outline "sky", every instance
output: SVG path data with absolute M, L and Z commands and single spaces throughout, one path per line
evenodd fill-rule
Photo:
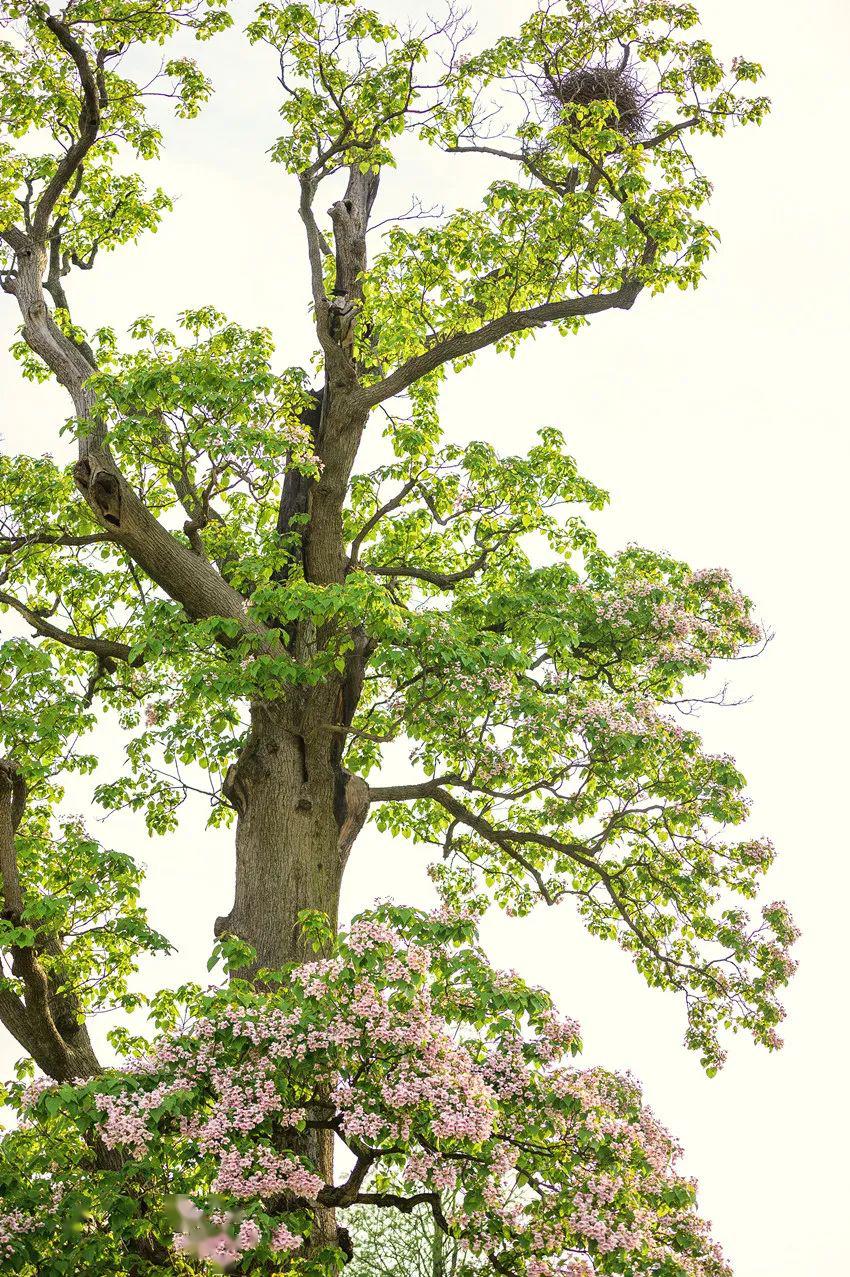
M 632 541 L 669 550 L 696 566 L 727 566 L 775 635 L 764 656 L 724 672 L 746 705 L 705 713 L 701 727 L 710 749 L 733 754 L 751 783 L 753 830 L 772 836 L 780 854 L 765 896 L 789 901 L 804 934 L 796 952 L 801 966 L 786 1000 L 785 1049 L 772 1055 L 734 1038 L 725 1071 L 709 1081 L 682 1043 L 684 1016 L 673 995 L 648 990 L 621 951 L 587 936 L 565 906 L 521 920 L 488 918 L 483 935 L 493 960 L 551 988 L 562 1010 L 583 1023 L 587 1060 L 636 1073 L 652 1106 L 686 1146 L 686 1167 L 701 1183 L 701 1205 L 740 1277 L 783 1277 L 835 1273 L 846 1263 L 848 1037 L 845 984 L 850 868 L 841 794 L 846 794 L 848 689 L 843 649 L 850 624 L 847 596 L 847 413 L 848 179 L 843 132 L 850 110 L 850 9 L 845 0 L 701 0 L 705 28 L 721 53 L 749 55 L 765 63 L 774 110 L 764 127 L 735 133 L 703 154 L 716 190 L 710 215 L 723 237 L 699 292 L 641 299 L 631 313 L 603 315 L 577 337 L 541 334 L 512 361 L 489 353 L 446 387 L 442 413 L 449 438 L 482 438 L 516 451 L 543 425 L 560 425 L 584 474 L 612 492 L 612 504 L 593 524 L 611 549 Z M 156 178 L 180 198 L 159 234 L 104 260 L 71 294 L 77 322 L 125 327 L 139 313 L 169 322 L 181 308 L 210 302 L 244 323 L 271 326 L 284 364 L 303 361 L 310 352 L 306 273 L 293 184 L 264 154 L 276 131 L 275 65 L 232 33 L 203 50 L 218 91 L 200 120 L 174 127 Z M 133 852 L 150 867 L 146 895 L 155 923 L 180 946 L 174 963 L 144 970 L 151 986 L 201 976 L 214 919 L 231 906 L 231 835 L 203 830 L 203 803 L 188 803 L 178 835 L 150 842 L 136 817 L 113 815 L 99 831 L 104 840 Z M 11 299 L 0 298 L 0 435 L 7 450 L 66 454 L 57 433 L 68 409 L 58 390 L 23 384 L 6 350 L 17 323 Z M 344 910 L 366 906 L 376 894 L 425 901 L 424 852 L 366 829 L 358 842 L 345 883 Z M 416 156 L 415 189 L 426 201 L 471 199 L 497 174 L 483 159 L 463 168 Z M 527 7 L 523 0 L 471 0 L 483 39 L 510 28 Z M 404 210 L 409 192 L 400 179 L 381 190 L 381 217 Z M 426 11 L 421 0 L 393 0 L 376 6 L 394 17 Z M 19 1052 L 0 1039 L 0 1074 Z M 118 743 L 105 731 L 102 748 L 113 753 Z M 82 788 L 71 796 L 81 811 L 88 797 Z

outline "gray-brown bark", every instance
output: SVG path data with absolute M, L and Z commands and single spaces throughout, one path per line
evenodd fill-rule
M 334 809 L 334 777 L 328 763 L 305 737 L 306 728 L 277 704 L 254 706 L 250 735 L 240 758 L 228 775 L 224 792 L 238 813 L 236 835 L 236 877 L 234 905 L 228 917 L 217 920 L 216 932 L 231 932 L 255 947 L 259 966 L 277 967 L 300 954 L 298 914 L 303 908 L 321 909 L 336 921 L 342 863 L 337 849 L 338 831 Z
M 10 989 L 0 990 L 0 1020 L 48 1076 L 60 1081 L 97 1074 L 100 1067 L 85 1026 L 80 1022 L 79 1007 L 74 998 L 61 992 L 44 959 L 61 958 L 61 948 L 55 937 L 36 935 L 33 944 L 10 945 L 11 973 L 22 989 L 20 995 Z M 26 785 L 15 764 L 8 759 L 0 762 L 0 916 L 18 929 L 25 925 L 25 900 L 20 880 L 15 839 L 26 805 Z
M 237 811 L 235 898 L 230 913 L 216 922 L 217 934 L 232 933 L 253 946 L 259 967 L 275 967 L 306 955 L 297 917 L 305 908 L 322 910 L 336 923 L 342 876 L 351 847 L 368 811 L 368 786 L 342 768 L 340 735 L 331 719 L 342 703 L 342 689 L 326 685 L 294 704 L 270 703 L 253 706 L 251 729 L 241 756 L 228 774 L 224 793 Z
M 368 785 L 342 768 L 345 731 L 350 725 L 359 699 L 368 652 L 368 636 L 358 632 L 343 675 L 309 691 L 295 690 L 284 702 L 252 706 L 251 729 L 242 754 L 227 776 L 226 795 L 237 810 L 235 898 L 230 915 L 217 921 L 216 932 L 230 931 L 254 947 L 257 967 L 276 967 L 307 956 L 298 916 L 305 908 L 322 910 L 336 926 L 343 871 L 350 851 L 368 813 Z M 360 275 L 365 266 L 365 234 L 378 180 L 352 169 L 345 198 L 331 209 L 337 244 L 335 301 L 328 303 L 323 291 L 317 298 L 320 332 L 325 340 L 327 381 L 318 400 L 317 420 L 311 422 L 316 450 L 323 463 L 319 480 L 286 494 L 279 530 L 286 533 L 292 512 L 309 516 L 300 542 L 304 577 L 320 585 L 343 582 L 347 568 L 342 509 L 368 413 L 351 409 L 358 381 L 352 353 L 351 331 L 360 297 Z M 328 1130 L 310 1133 L 305 1149 L 328 1184 L 333 1183 L 333 1136 Z M 339 1241 L 334 1208 L 319 1205 L 316 1209 L 309 1250 L 315 1251 Z M 289 637 L 297 654 L 322 646 L 334 637 L 302 623 Z

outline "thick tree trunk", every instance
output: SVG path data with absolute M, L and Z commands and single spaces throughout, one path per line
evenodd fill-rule
M 314 691 L 309 707 L 302 705 L 295 723 L 291 705 L 264 704 L 253 707 L 251 731 L 240 758 L 227 777 L 226 792 L 237 811 L 235 900 L 229 916 L 217 920 L 216 934 L 231 933 L 252 945 L 257 955 L 255 968 L 272 968 L 313 956 L 304 943 L 297 915 L 304 909 L 322 910 L 336 926 L 342 875 L 350 848 L 366 817 L 368 789 L 363 781 L 346 773 L 340 765 L 341 743 L 338 735 L 327 730 L 328 703 L 342 693 L 327 685 Z M 330 1131 L 319 1131 L 303 1137 L 294 1151 L 307 1155 L 327 1184 L 333 1183 L 333 1141 Z M 338 1244 L 335 1211 L 317 1208 L 308 1251 Z
M 259 705 L 253 709 L 251 733 L 240 758 L 227 777 L 226 794 L 238 813 L 236 835 L 236 878 L 234 906 L 229 916 L 218 920 L 216 932 L 231 932 L 255 947 L 258 967 L 275 968 L 305 955 L 297 918 L 301 909 L 321 909 L 336 924 L 342 868 L 338 845 L 339 828 L 334 813 L 334 775 L 329 768 L 310 767 L 311 753 L 302 733 L 286 722 L 286 714 L 274 705 Z
M 291 707 L 280 703 L 254 705 L 250 732 L 241 756 L 228 774 L 224 791 L 237 811 L 235 899 L 230 914 L 217 920 L 216 934 L 233 933 L 256 949 L 256 967 L 274 968 L 308 956 L 297 917 L 305 909 L 322 910 L 336 925 L 342 875 L 350 848 L 366 817 L 368 788 L 362 780 L 347 773 L 340 764 L 341 742 L 338 733 L 329 729 L 333 702 L 342 699 L 342 691 L 327 685 L 312 696 L 309 711 L 294 722 Z

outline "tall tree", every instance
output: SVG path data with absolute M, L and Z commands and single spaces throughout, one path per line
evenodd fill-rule
M 438 415 L 441 383 L 491 345 L 508 352 L 545 325 L 570 335 L 593 317 L 699 281 L 716 236 L 701 214 L 711 188 L 695 157 L 731 126 L 763 119 L 757 63 L 717 60 L 690 4 L 659 0 L 540 0 L 514 33 L 481 50 L 454 9 L 425 30 L 404 30 L 350 0 L 260 3 L 246 33 L 278 63 L 283 131 L 271 150 L 299 198 L 317 349 L 307 368 L 279 366 L 268 331 L 240 327 L 210 306 L 181 314 L 174 332 L 143 316 L 123 342 L 108 325 L 82 332 L 69 299 L 73 277 L 158 225 L 170 202 L 135 170 L 162 145 L 150 99 L 170 97 L 179 116 L 194 117 L 212 89 L 184 45 L 223 31 L 230 18 L 213 0 L 10 0 L 0 52 L 0 280 L 22 323 L 16 350 L 26 377 L 57 380 L 71 399 L 74 466 L 26 455 L 0 458 L 0 605 L 21 623 L 2 643 L 0 1017 L 45 1078 L 9 1091 L 27 1117 L 2 1145 L 0 1243 L 10 1273 L 137 1273 L 220 1269 L 329 1271 L 346 1256 L 345 1207 L 430 1208 L 436 1223 L 498 1273 L 714 1274 L 725 1270 L 675 1169 L 675 1149 L 628 1080 L 565 1065 L 579 1038 L 541 992 L 490 969 L 475 940 L 475 920 L 491 901 L 517 914 L 570 897 L 591 932 L 618 942 L 650 984 L 678 991 L 687 1006 L 687 1039 L 711 1072 L 723 1061 L 720 1030 L 742 1028 L 774 1047 L 794 928 L 781 903 L 752 918 L 733 898 L 755 896 L 771 844 L 727 833 L 747 815 L 741 775 L 730 758 L 708 755 L 675 714 L 694 702 L 692 678 L 760 641 L 749 603 L 721 570 L 699 570 L 648 549 L 606 554 L 578 512 L 605 502 L 548 428 L 523 455 L 444 440 Z M 139 904 L 140 871 L 130 856 L 103 848 L 62 805 L 64 776 L 96 767 L 86 736 L 106 714 L 127 733 L 126 761 L 95 790 L 100 806 L 143 811 L 150 832 L 172 834 L 186 793 L 207 787 L 213 822 L 234 825 L 236 853 L 234 904 L 215 931 L 230 979 L 220 990 L 168 989 L 153 999 L 154 1045 L 114 1028 L 121 1068 L 101 1065 L 86 1027 L 90 1014 L 140 1005 L 127 983 L 140 953 L 168 950 Z M 370 809 L 379 827 L 438 848 L 436 914 L 383 906 L 338 934 L 339 884 Z M 381 178 L 405 138 L 470 166 L 499 165 L 478 206 L 376 221 Z M 397 740 L 410 750 L 409 782 L 381 784 L 382 751 Z M 366 473 L 355 468 L 366 436 L 383 460 Z M 342 1179 L 334 1180 L 333 1145 L 347 1146 Z

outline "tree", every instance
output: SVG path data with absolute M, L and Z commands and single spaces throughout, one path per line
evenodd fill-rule
M 369 1277 L 376 1272 L 389 1277 L 461 1277 L 477 1270 L 474 1258 L 461 1250 L 457 1241 L 442 1230 L 426 1206 L 421 1206 L 407 1215 L 371 1211 L 361 1207 L 353 1208 L 349 1221 L 354 1238 L 353 1255 L 347 1273 L 352 1277 Z
M 759 643 L 750 603 L 720 570 L 699 570 L 648 549 L 606 554 L 578 512 L 605 504 L 548 428 L 525 453 L 501 458 L 486 441 L 460 446 L 442 437 L 440 385 L 490 345 L 516 355 L 523 338 L 548 325 L 568 335 L 597 315 L 700 280 L 716 234 L 701 216 L 710 188 L 694 157 L 708 139 L 764 116 L 757 63 L 717 61 L 691 5 L 661 0 L 542 0 L 512 34 L 481 50 L 454 9 L 426 30 L 403 30 L 350 0 L 260 3 L 246 33 L 278 62 L 284 131 L 271 150 L 300 195 L 317 351 L 307 367 L 280 367 L 268 331 L 245 329 L 209 307 L 183 313 L 174 332 L 142 316 L 124 343 L 108 325 L 86 334 L 75 322 L 67 290 L 74 276 L 158 225 L 170 202 L 135 171 L 163 142 L 151 99 L 171 98 L 178 116 L 195 116 L 212 87 L 184 49 L 187 33 L 205 41 L 230 23 L 223 6 L 162 0 L 11 0 L 0 57 L 4 139 L 0 145 L 0 278 L 21 319 L 18 353 L 25 377 L 56 380 L 69 393 L 78 458 L 70 471 L 47 456 L 1 458 L 0 604 L 22 624 L 3 641 L 0 793 L 1 1021 L 45 1076 L 8 1092 L 24 1117 L 2 1146 L 0 1241 L 10 1273 L 118 1273 L 335 1268 L 346 1255 L 345 1209 L 429 1209 L 437 1225 L 496 1273 L 718 1274 L 727 1270 L 693 1209 L 693 1186 L 675 1172 L 675 1149 L 629 1080 L 567 1064 L 579 1037 L 542 992 L 491 970 L 476 942 L 476 919 L 490 901 L 517 914 L 570 897 L 591 932 L 618 942 L 650 984 L 676 990 L 687 1006 L 687 1038 L 711 1073 L 722 1063 L 721 1030 L 742 1028 L 773 1048 L 795 931 L 784 904 L 746 911 L 773 856 L 769 842 L 728 834 L 747 815 L 742 778 L 731 758 L 710 756 L 675 714 L 698 700 L 691 678 Z M 94 792 L 100 806 L 143 811 L 150 832 L 170 835 L 189 789 L 208 787 L 212 822 L 234 824 L 235 902 L 215 931 L 229 981 L 212 991 L 189 986 L 150 998 L 154 1042 L 112 1029 L 121 1065 L 102 1065 L 85 1026 L 95 1012 L 133 1010 L 143 1000 L 127 984 L 140 954 L 169 948 L 139 905 L 140 871 L 130 856 L 104 848 L 62 805 L 63 778 L 95 768 L 85 736 L 107 714 L 127 733 L 126 763 Z M 441 849 L 433 875 L 444 903 L 433 915 L 383 905 L 338 933 L 339 883 L 369 811 L 379 827 Z M 483 154 L 502 166 L 478 206 L 384 224 L 381 248 L 366 253 L 382 179 L 402 136 L 473 166 Z M 386 744 L 406 741 L 415 776 L 406 784 L 373 784 Z M 355 471 L 363 438 L 381 439 L 383 461 L 367 472 Z M 348 1150 L 335 1180 L 333 1145 Z

